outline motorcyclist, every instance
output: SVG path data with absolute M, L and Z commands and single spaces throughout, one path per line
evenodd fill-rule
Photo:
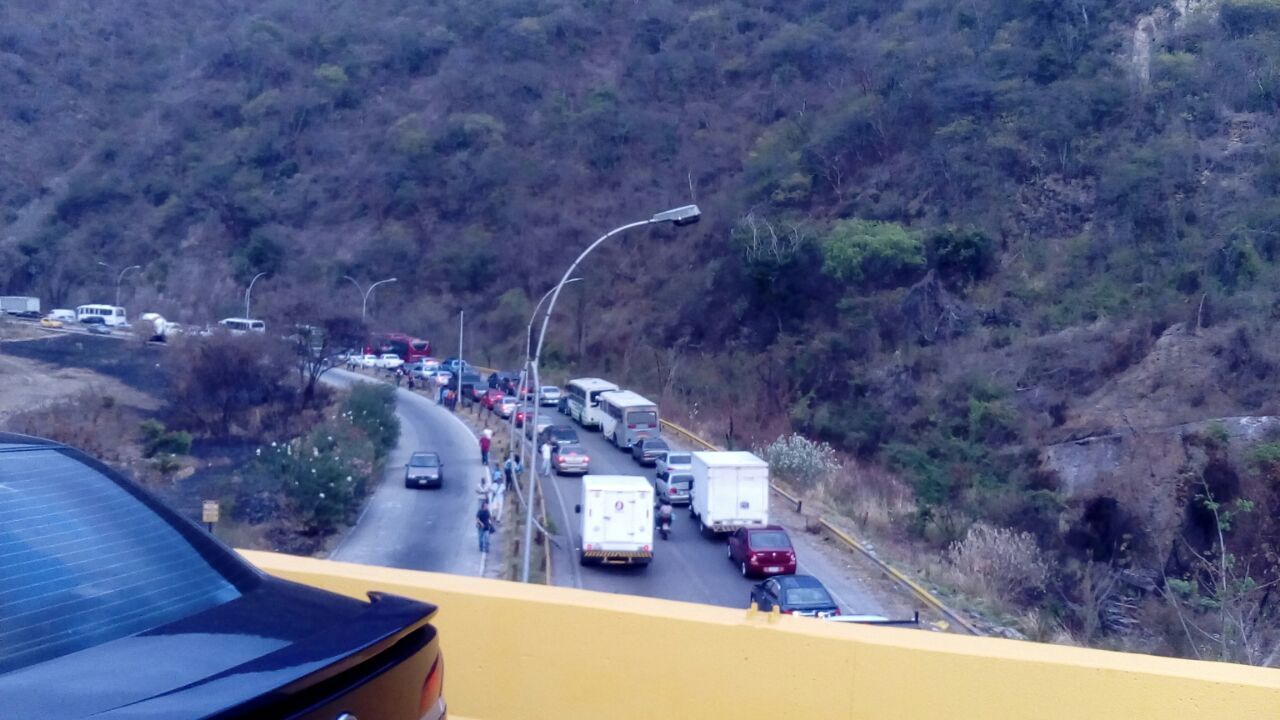
M 659 526 L 665 526 L 669 528 L 671 525 L 673 508 L 669 500 L 665 497 L 661 499 L 656 518 Z

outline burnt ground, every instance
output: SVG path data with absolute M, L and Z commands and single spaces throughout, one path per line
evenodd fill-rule
M 110 337 L 66 333 L 62 335 L 31 340 L 6 342 L 0 345 L 0 354 L 37 361 L 56 366 L 87 369 L 116 380 L 132 388 L 159 398 L 163 398 L 165 383 L 160 363 L 166 347 Z

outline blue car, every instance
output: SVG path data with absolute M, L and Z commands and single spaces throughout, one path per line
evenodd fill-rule
M 126 478 L 75 450 L 45 440 L 0 433 L 0 682 L 0 716 L 16 718 L 122 720 L 126 718 L 286 718 L 330 720 L 337 717 L 435 719 L 445 715 L 439 640 L 430 620 L 435 607 L 391 595 L 371 594 L 367 603 L 265 575 L 199 527 Z
M 804 616 L 827 617 L 840 615 L 840 609 L 830 594 L 817 578 L 807 575 L 785 575 L 773 577 L 755 586 L 751 594 L 751 601 L 756 603 L 758 608 L 763 611 L 770 611 L 776 606 L 781 613 Z

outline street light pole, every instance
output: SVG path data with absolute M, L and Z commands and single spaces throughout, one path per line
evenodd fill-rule
M 244 318 L 247 320 L 251 319 L 250 306 L 252 289 L 257 280 L 264 276 L 270 274 L 267 272 L 260 272 L 252 279 L 245 293 L 245 313 Z
M 383 284 L 396 282 L 398 278 L 389 278 L 375 282 L 366 289 L 361 288 L 360 283 L 350 276 L 343 276 L 343 278 L 351 281 L 362 295 L 362 312 L 361 316 L 362 324 L 365 322 L 367 311 L 367 302 L 370 295 L 377 286 Z
M 560 292 L 578 266 L 588 255 L 609 238 L 630 229 L 643 226 L 670 222 L 678 226 L 690 225 L 699 221 L 701 213 L 697 205 L 689 205 L 658 213 L 646 220 L 629 223 L 618 227 L 604 234 L 584 250 L 569 267 L 554 289 L 541 326 L 539 338 L 531 365 L 534 387 L 540 387 L 539 371 L 540 355 L 544 344 L 547 328 Z M 529 579 L 533 515 L 533 495 L 535 486 L 536 470 L 531 467 L 526 504 L 525 534 L 522 550 L 523 551 L 521 581 L 527 583 Z M 536 432 L 539 407 L 535 402 L 533 416 L 533 426 Z
M 551 296 L 555 289 L 553 288 L 545 293 L 536 304 L 527 327 L 526 357 L 521 370 L 518 391 L 530 388 L 529 362 L 532 351 L 532 328 L 542 304 Z M 515 446 L 515 412 L 509 417 L 510 441 L 510 447 L 514 452 Z M 540 404 L 540 386 L 533 388 L 535 405 Z M 528 443 L 522 441 L 522 447 L 521 456 L 522 460 L 527 459 L 527 451 Z M 581 278 L 571 278 L 563 284 L 569 284 L 581 281 Z M 524 398 L 520 397 L 518 402 L 522 407 Z M 532 427 L 536 431 L 536 424 Z
M 142 265 L 132 265 L 123 269 L 117 276 L 115 296 L 115 306 L 119 307 L 120 303 L 121 285 L 124 277 L 129 271 L 142 268 Z M 98 264 L 110 270 L 113 268 L 103 261 L 97 261 Z

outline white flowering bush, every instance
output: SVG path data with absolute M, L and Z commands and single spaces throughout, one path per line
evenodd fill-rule
M 764 458 L 769 463 L 771 476 L 797 489 L 806 490 L 811 489 L 828 480 L 842 468 L 831 446 L 824 442 L 814 442 L 798 434 L 793 434 L 780 437 L 760 451 Z
M 970 527 L 964 539 L 951 543 L 945 557 L 970 590 L 978 594 L 993 594 L 1011 603 L 1028 603 L 1042 595 L 1050 579 L 1050 568 L 1034 537 L 1029 533 L 1000 528 L 979 522 Z

